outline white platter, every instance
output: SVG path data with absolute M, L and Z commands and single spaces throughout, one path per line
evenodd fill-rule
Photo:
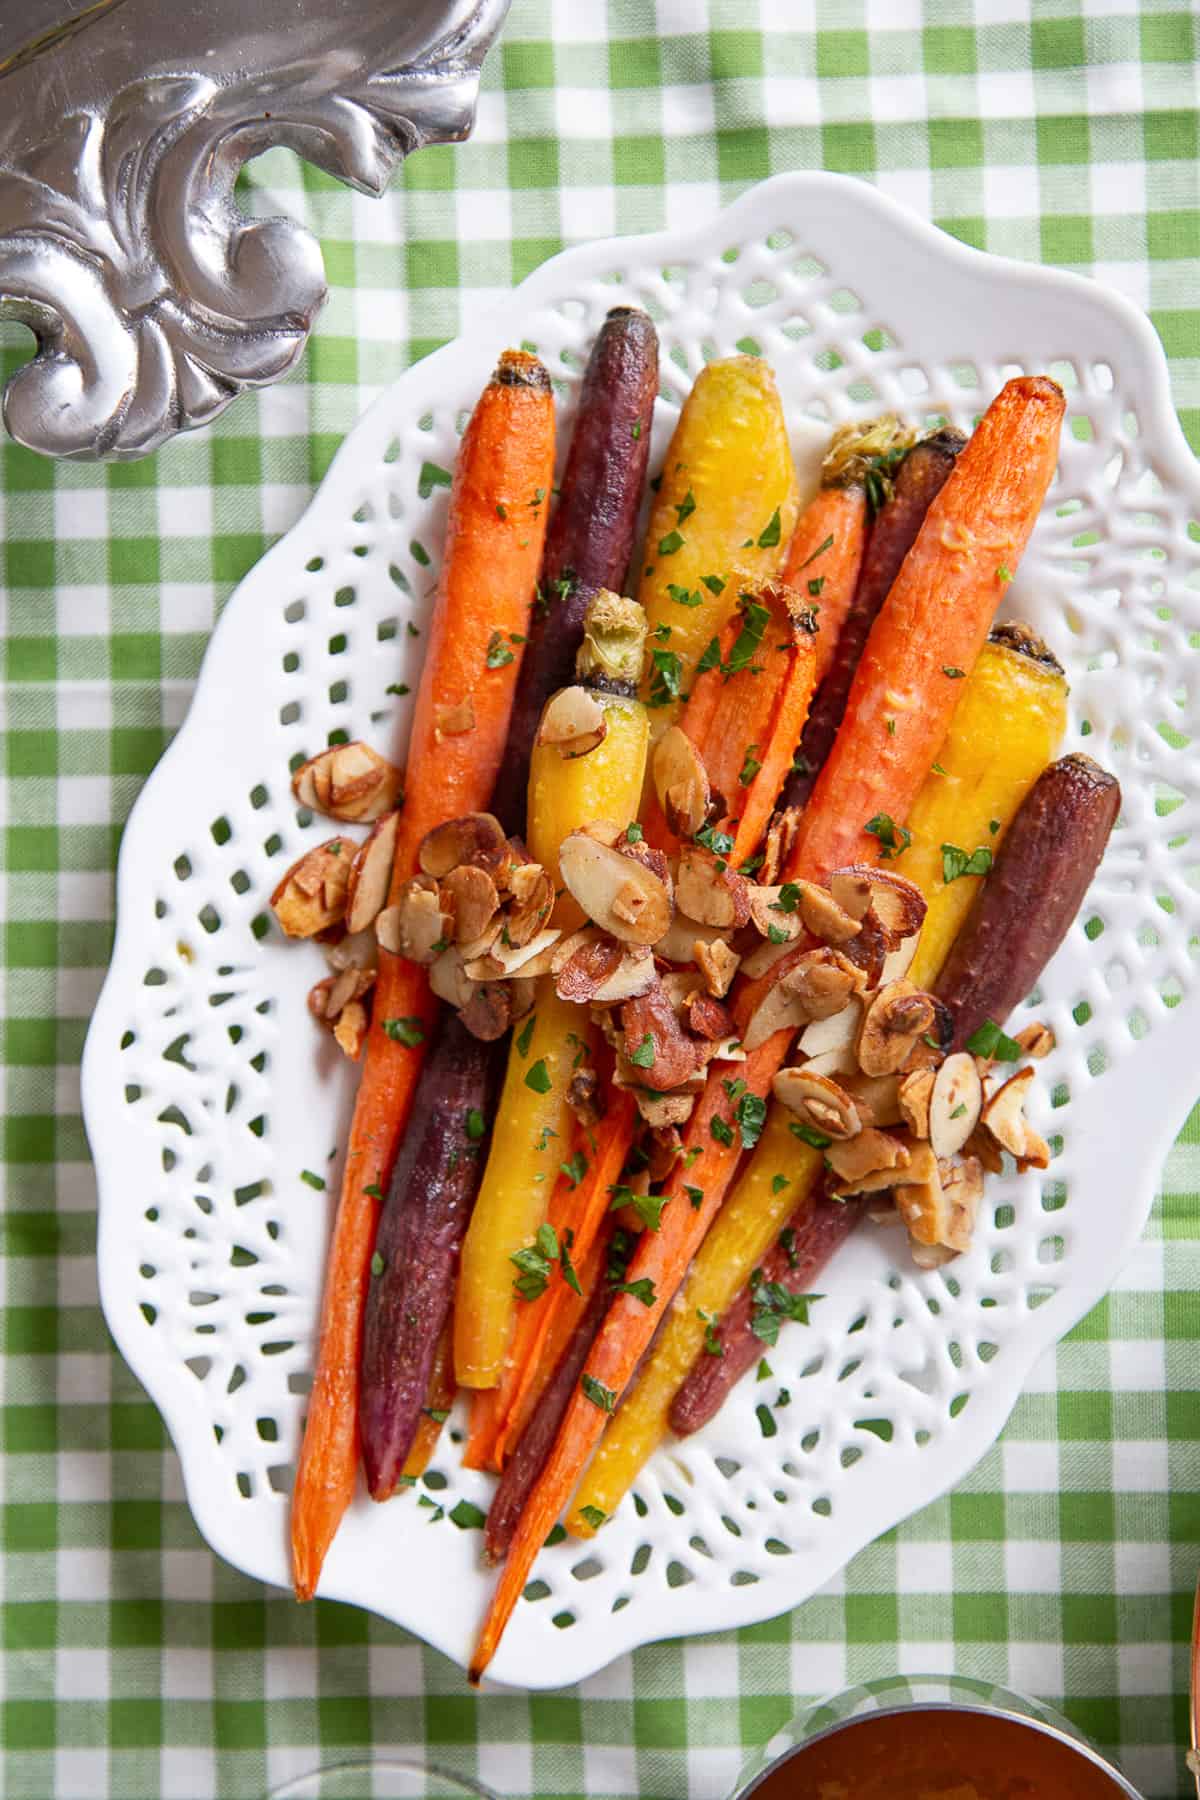
M 168 1422 L 198 1525 L 214 1549 L 252 1576 L 287 1585 L 287 1490 L 300 1431 L 327 1230 L 355 1077 L 311 1026 L 304 1002 L 320 953 L 253 930 L 280 872 L 323 827 L 296 814 L 287 766 L 339 729 L 399 752 L 407 721 L 388 685 L 414 680 L 433 577 L 446 494 L 418 492 L 422 463 L 452 464 L 461 423 L 506 343 L 535 345 L 559 383 L 564 440 L 586 352 L 609 305 L 635 300 L 658 319 L 664 370 L 654 449 L 660 458 L 681 397 L 703 358 L 754 343 L 772 362 L 796 428 L 891 407 L 968 426 L 1010 372 L 1049 371 L 1068 389 L 1061 467 L 1007 608 L 1043 630 L 1066 663 L 1073 688 L 1068 748 L 1084 746 L 1122 778 L 1123 816 L 1083 914 L 1047 973 L 1036 1011 L 1058 1034 L 1037 1123 L 1062 1144 L 1049 1172 L 993 1182 L 971 1253 L 938 1273 L 919 1275 L 893 1233 L 863 1229 L 832 1265 L 810 1328 L 787 1327 L 771 1359 L 779 1382 L 743 1385 L 706 1432 L 660 1453 L 594 1546 L 565 1543 L 544 1552 L 493 1668 L 499 1682 L 538 1688 L 575 1682 L 642 1641 L 752 1623 L 802 1602 L 867 1542 L 956 1483 L 999 1434 L 1034 1358 L 1104 1294 L 1144 1223 L 1164 1154 L 1194 1092 L 1200 911 L 1196 882 L 1200 485 L 1171 406 L 1164 357 L 1149 324 L 1131 307 L 1083 279 L 981 256 L 906 215 L 860 182 L 798 174 L 769 181 L 700 229 L 575 248 L 537 270 L 485 324 L 410 370 L 351 432 L 307 514 L 243 581 L 215 631 L 189 717 L 134 809 L 119 861 L 117 946 L 84 1055 L 84 1107 L 100 1183 L 99 1271 L 109 1327 Z M 489 1478 L 460 1470 L 451 1431 L 435 1467 L 444 1518 L 406 1496 L 380 1509 L 358 1498 L 329 1557 L 321 1592 L 399 1621 L 464 1665 L 491 1580 L 479 1567 L 479 1533 L 453 1525 L 447 1511 L 460 1496 L 486 1504 Z M 776 1437 L 762 1438 L 754 1406 L 789 1386 Z

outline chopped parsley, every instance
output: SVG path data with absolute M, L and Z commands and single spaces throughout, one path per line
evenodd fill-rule
M 811 1303 L 823 1296 L 812 1294 L 792 1294 L 782 1283 L 761 1281 L 755 1290 L 751 1329 L 754 1335 L 769 1346 L 777 1344 L 781 1322 L 789 1320 L 806 1325 L 809 1321 L 809 1308 Z
M 734 1133 L 729 1123 L 718 1114 L 712 1117 L 710 1128 L 712 1137 L 727 1147 L 731 1147 L 734 1143 Z
M 677 523 L 681 526 L 696 509 L 696 504 L 692 490 L 689 488 L 682 501 L 674 507 L 677 517 Z
M 654 1039 L 651 1033 L 647 1031 L 637 1047 L 630 1052 L 629 1059 L 636 1067 L 649 1068 L 653 1066 L 655 1059 Z
M 656 1292 L 653 1280 L 644 1277 L 632 1282 L 621 1282 L 613 1284 L 613 1291 L 618 1294 L 628 1294 L 648 1308 L 656 1303 Z
M 384 1032 L 392 1041 L 396 1041 L 407 1047 L 415 1047 L 424 1041 L 424 1030 L 421 1020 L 414 1015 L 396 1018 L 386 1019 L 383 1023 Z
M 625 835 L 628 843 L 637 843 L 643 841 L 644 835 L 642 826 L 636 822 L 632 822 L 627 826 Z
M 705 1324 L 704 1349 L 706 1354 L 716 1357 L 724 1357 L 725 1351 L 717 1335 L 718 1315 L 712 1312 L 697 1308 L 697 1317 Z
M 652 667 L 649 695 L 650 705 L 655 707 L 667 705 L 680 696 L 683 671 L 682 659 L 677 653 L 667 650 L 654 648 L 651 653 Z
M 508 517 L 507 508 L 502 502 L 497 502 L 495 506 L 495 511 L 498 518 L 502 521 L 506 521 Z
M 763 548 L 773 547 L 779 544 L 781 539 L 781 522 L 780 509 L 777 507 L 768 523 L 760 534 L 757 541 L 758 547 Z
M 993 1019 L 987 1018 L 967 1040 L 965 1048 L 974 1055 L 996 1061 L 1010 1062 L 1019 1060 L 1022 1054 L 1021 1046 L 1013 1039 L 1007 1036 Z
M 1010 583 L 1013 579 L 1013 573 L 1005 563 L 1001 563 L 996 569 L 995 573 L 997 578 L 1001 583 L 1006 584 Z
M 707 670 L 720 667 L 721 663 L 720 642 L 718 636 L 713 636 L 698 660 L 696 667 L 697 675 L 704 674 Z
M 607 1414 L 611 1414 L 615 1410 L 616 1396 L 614 1391 L 608 1388 L 591 1375 L 585 1373 L 581 1380 L 581 1388 L 584 1395 L 591 1403 Z
M 496 669 L 512 663 L 514 659 L 513 652 L 506 644 L 501 631 L 497 630 L 491 634 L 488 642 L 485 659 L 487 668 Z
M 769 609 L 757 603 L 751 596 L 743 594 L 742 627 L 730 651 L 728 659 L 722 666 L 722 673 L 726 678 L 750 666 L 754 657 L 760 649 L 765 631 L 770 619 Z
M 572 1189 L 578 1187 L 586 1175 L 588 1167 L 588 1159 L 582 1151 L 576 1151 L 569 1159 L 560 1164 L 560 1170 L 567 1179 Z
M 768 1362 L 763 1357 L 759 1362 L 756 1374 L 756 1382 L 772 1378 L 773 1372 Z
M 827 578 L 823 576 L 816 578 L 810 578 L 807 583 L 808 594 L 815 599 L 821 595 Z
M 601 1509 L 592 1505 L 584 1505 L 579 1508 L 581 1517 L 593 1530 L 597 1530 L 607 1521 L 607 1514 Z
M 409 685 L 405 683 L 390 683 L 385 690 L 386 694 L 401 697 L 408 695 L 411 691 Z
M 703 584 L 714 596 L 719 596 L 724 590 L 726 583 L 722 578 L 713 574 L 700 577 Z
M 773 1194 L 777 1194 L 783 1191 L 789 1184 L 789 1178 L 778 1172 L 772 1179 L 771 1190 Z
M 377 1278 L 383 1275 L 386 1266 L 383 1256 L 377 1251 L 372 1254 L 370 1267 L 372 1275 Z
M 535 1092 L 541 1094 L 549 1093 L 553 1084 L 545 1060 L 540 1058 L 526 1073 L 524 1079 L 525 1085 Z
M 799 1259 L 796 1250 L 796 1231 L 790 1226 L 785 1228 L 779 1233 L 778 1244 L 784 1250 L 790 1270 L 798 1267 Z
M 626 1206 L 631 1207 L 640 1219 L 644 1229 L 657 1232 L 660 1228 L 662 1210 L 666 1203 L 666 1197 L 649 1194 L 642 1194 L 625 1184 L 618 1183 L 610 1186 L 608 1191 L 614 1196 L 609 1210 L 619 1210 Z
M 734 1116 L 738 1123 L 743 1148 L 749 1150 L 754 1148 L 760 1138 L 767 1115 L 767 1104 L 764 1098 L 746 1091 L 739 1100 L 734 1110 Z
M 993 862 L 992 851 L 982 845 L 970 853 L 953 844 L 943 843 L 941 848 L 944 885 L 948 885 L 963 876 L 986 876 L 991 870 Z
M 776 902 L 770 903 L 770 909 L 786 914 L 794 914 L 801 900 L 802 892 L 800 885 L 794 882 L 785 882 L 780 888 Z
M 471 1108 L 467 1110 L 465 1128 L 468 1139 L 474 1142 L 481 1140 L 486 1130 L 486 1122 L 482 1111 L 477 1108 Z
M 383 1192 L 381 1186 L 377 1183 L 373 1183 L 366 1186 L 362 1189 L 363 1195 L 382 1201 L 383 1197 Z
M 825 1149 L 830 1143 L 831 1139 L 806 1123 L 792 1120 L 789 1124 L 789 1131 L 799 1139 L 815 1149 Z
M 911 834 L 904 826 L 898 825 L 887 813 L 878 813 L 863 828 L 866 833 L 875 837 L 881 846 L 881 860 L 895 860 L 908 848 L 912 841 Z
M 536 1014 L 531 1014 L 515 1041 L 518 1052 L 522 1058 L 526 1056 L 530 1047 L 536 1022 Z
M 747 747 L 738 779 L 741 786 L 748 787 L 752 782 L 762 767 L 761 761 L 755 754 L 759 747 L 758 743 L 752 743 Z
M 685 540 L 678 530 L 673 530 L 660 539 L 658 546 L 658 554 L 664 556 L 673 554 L 681 548 Z
M 733 850 L 734 840 L 733 835 L 715 830 L 711 823 L 704 826 L 694 834 L 694 842 L 709 850 L 717 857 L 727 856 Z
M 699 1210 L 704 1200 L 704 1190 L 694 1185 L 684 1184 L 683 1191 L 688 1198 L 693 1210 Z
M 958 667 L 943 665 L 942 672 L 947 678 L 956 680 L 965 678 L 965 671 Z
M 831 548 L 834 542 L 833 536 L 829 535 L 807 559 L 800 565 L 801 570 L 807 567 Z
M 760 1403 L 756 1408 L 756 1416 L 759 1423 L 762 1436 L 767 1439 L 774 1437 L 778 1431 L 777 1423 L 769 1407 L 764 1403 Z
M 689 590 L 685 585 L 669 583 L 667 587 L 667 591 L 670 597 L 675 603 L 687 608 L 696 608 L 702 604 L 702 597 L 698 590 Z
M 486 1523 L 486 1514 L 474 1503 L 462 1498 L 450 1511 L 448 1516 L 459 1529 L 482 1529 Z
M 631 427 L 631 436 L 635 441 L 640 439 L 642 431 L 642 425 L 640 421 L 635 421 Z

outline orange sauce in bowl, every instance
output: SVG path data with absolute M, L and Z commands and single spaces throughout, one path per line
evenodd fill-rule
M 753 1800 L 1127 1800 L 1128 1790 L 1076 1748 L 1032 1726 L 1002 1715 L 945 1708 L 867 1715 L 850 1722 L 795 1752 L 751 1789 Z

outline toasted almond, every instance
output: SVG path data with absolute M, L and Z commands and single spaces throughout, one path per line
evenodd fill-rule
M 440 882 L 439 893 L 443 906 L 453 914 L 455 921 L 455 936 L 461 947 L 473 943 L 483 935 L 499 911 L 499 896 L 493 879 L 486 869 L 467 863 L 451 869 Z
M 650 946 L 660 939 L 670 923 L 671 905 L 670 893 L 665 881 L 642 863 L 623 855 L 579 830 L 566 835 L 560 849 L 560 865 L 565 886 L 587 916 L 603 929 L 626 942 Z
M 690 1117 L 696 1103 L 696 1095 L 692 1093 L 652 1093 L 643 1086 L 635 1086 L 631 1089 L 640 1116 L 653 1129 L 662 1129 L 685 1124 Z
M 964 1148 L 965 1154 L 975 1158 L 986 1172 L 993 1174 L 1001 1174 L 1004 1166 L 1002 1151 L 988 1130 L 981 1124 L 968 1140 Z
M 549 928 L 520 946 L 505 945 L 502 932 L 493 942 L 487 954 L 479 958 L 465 961 L 466 972 L 473 981 L 507 980 L 518 974 L 536 976 L 550 972 L 552 951 L 563 934 L 556 928 Z
M 678 970 L 671 970 L 661 975 L 662 985 L 675 1011 L 682 1016 L 687 1005 L 694 996 L 703 992 L 703 976 L 696 968 L 687 968 Z
M 736 1025 L 732 1014 L 722 1002 L 703 992 L 694 992 L 685 1002 L 683 1010 L 684 1023 L 689 1032 L 709 1042 L 719 1043 L 736 1035 Z
M 775 982 L 769 989 L 752 1016 L 745 1031 L 743 1041 L 747 1051 L 753 1051 L 781 1029 L 795 1030 L 807 1022 L 810 1016 L 799 998 L 785 989 L 781 982 Z
M 828 947 L 821 947 L 802 954 L 791 968 L 779 978 L 786 991 L 800 999 L 809 1021 L 825 1019 L 841 1012 L 855 996 L 862 993 L 864 984 L 861 971 L 841 952 Z
M 310 988 L 307 998 L 308 1008 L 313 1017 L 319 1020 L 326 1020 L 331 1018 L 328 1007 L 329 998 L 337 980 L 337 976 L 331 975 L 320 980 Z
M 300 766 L 292 777 L 292 789 L 298 801 L 314 810 L 348 822 L 374 821 L 397 806 L 402 796 L 403 773 L 365 743 L 356 742 L 330 747 Z
M 840 907 L 828 890 L 814 883 L 803 882 L 798 884 L 801 889 L 801 913 L 804 925 L 811 934 L 827 944 L 838 946 L 845 944 L 858 935 L 862 923 Z
M 501 936 L 504 924 L 504 913 L 498 909 L 485 925 L 483 931 L 475 938 L 459 942 L 458 947 L 465 963 L 473 962 L 488 954 Z
M 808 1024 L 799 1039 L 797 1049 L 806 1056 L 816 1056 L 831 1050 L 852 1049 L 857 1042 L 863 1007 L 861 1000 L 854 995 L 840 1010 Z
M 906 975 L 911 967 L 915 957 L 921 933 L 917 932 L 901 940 L 899 944 L 885 955 L 879 977 L 880 984 L 885 985 Z
M 764 842 L 764 859 L 757 874 L 764 884 L 771 885 L 778 882 L 788 860 L 799 825 L 800 808 L 788 808 L 776 813 L 771 820 Z
M 271 896 L 270 904 L 285 935 L 295 938 L 309 938 L 343 920 L 353 857 L 357 847 L 350 838 L 334 837 L 310 850 L 287 871 Z
M 559 998 L 565 1001 L 583 1004 L 591 1001 L 599 988 L 615 973 L 622 961 L 623 947 L 617 939 L 586 929 L 559 943 L 552 958 L 551 970 Z
M 1043 1023 L 1035 1022 L 1026 1026 L 1016 1034 L 1014 1041 L 1019 1045 L 1026 1056 L 1039 1061 L 1048 1056 L 1055 1047 L 1056 1043 L 1053 1031 Z
M 750 884 L 733 869 L 725 866 L 709 851 L 695 844 L 686 844 L 681 848 L 676 886 L 678 904 L 688 916 L 720 929 L 736 929 L 748 922 L 750 915 Z
M 606 1111 L 603 1089 L 598 1072 L 592 1066 L 585 1066 L 574 1071 L 568 1084 L 567 1093 L 567 1102 L 576 1120 L 587 1130 L 600 1123 Z
M 871 1177 L 886 1173 L 890 1179 L 878 1182 L 877 1186 L 889 1186 L 912 1160 L 909 1146 L 900 1138 L 872 1127 L 865 1127 L 856 1134 L 842 1141 L 831 1141 L 826 1148 L 826 1156 L 838 1179 L 839 1191 L 845 1193 L 868 1191 L 864 1185 Z
M 508 981 L 507 986 L 510 997 L 511 1021 L 514 1025 L 532 1011 L 536 1001 L 538 992 L 538 980 L 523 972 Z
M 512 1017 L 512 1002 L 506 984 L 502 982 L 481 982 L 473 984 L 471 996 L 458 1013 L 462 1023 L 472 1035 L 484 1042 L 495 1042 L 509 1029 Z
M 333 1029 L 334 1038 L 346 1056 L 357 1061 L 361 1056 L 367 1036 L 369 1021 L 367 1011 L 360 1001 L 351 1001 L 339 1014 Z
M 793 945 L 787 941 L 777 944 L 767 940 L 757 945 L 742 958 L 742 968 L 745 975 L 755 980 L 765 974 L 789 953 Z
M 615 847 L 626 840 L 626 827 L 604 819 L 596 819 L 578 828 L 584 835 L 608 847 Z
M 933 1017 L 930 1026 L 918 1039 L 903 1066 L 902 1072 L 906 1074 L 918 1069 L 937 1068 L 948 1054 L 954 1033 L 954 1019 L 947 1006 L 936 995 L 927 995 L 933 1009 Z
M 626 1056 L 630 1061 L 647 1053 L 651 1060 L 644 1065 L 640 1062 L 635 1065 L 643 1069 L 642 1080 L 656 1089 L 668 1091 L 678 1087 L 696 1072 L 698 1060 L 696 1046 L 683 1030 L 661 982 L 656 980 L 645 992 L 628 1000 L 622 1007 L 621 1022 Z
M 779 1070 L 773 1079 L 772 1090 L 775 1098 L 814 1130 L 833 1139 L 849 1139 L 863 1130 L 863 1121 L 853 1099 L 839 1084 L 827 1077 L 812 1074 L 807 1067 L 790 1066 Z
M 941 1160 L 951 1157 L 961 1150 L 979 1122 L 983 1106 L 982 1084 L 972 1056 L 965 1052 L 957 1052 L 946 1059 L 936 1073 L 929 1103 L 929 1138 L 935 1155 Z
M 352 967 L 341 972 L 333 981 L 326 1003 L 326 1017 L 331 1020 L 335 1018 L 353 1001 L 363 998 L 374 986 L 376 972 Z
M 804 1067 L 815 1075 L 834 1077 L 841 1081 L 849 1077 L 856 1069 L 852 1047 L 831 1050 L 806 1060 Z
M 565 760 L 581 757 L 598 747 L 607 734 L 607 721 L 603 706 L 592 691 L 581 685 L 573 685 L 560 690 L 546 703 L 537 732 L 537 744 L 555 747 Z
M 458 1008 L 465 1006 L 472 997 L 475 985 L 466 974 L 462 954 L 457 946 L 451 946 L 436 957 L 430 966 L 429 979 L 432 992 L 446 1003 Z
M 906 1179 L 896 1183 L 895 1198 L 897 1209 L 915 1243 L 933 1246 L 945 1243 L 950 1224 L 950 1208 L 942 1185 L 938 1162 L 928 1144 L 921 1143 L 914 1146 L 909 1168 L 904 1172 Z
M 982 1122 L 998 1144 L 1009 1151 L 1020 1163 L 1038 1168 L 1047 1168 L 1050 1158 L 1049 1147 L 1024 1116 L 1024 1106 L 1036 1073 L 1027 1066 L 1005 1081 L 982 1109 Z
M 853 918 L 863 921 L 869 908 L 887 938 L 887 950 L 895 949 L 903 939 L 919 931 L 925 915 L 926 903 L 919 886 L 893 871 L 866 865 L 855 865 L 832 872 L 829 881 L 830 893 L 837 904 Z
M 441 880 L 457 867 L 468 864 L 492 871 L 500 868 L 509 859 L 510 847 L 498 820 L 489 813 L 470 813 L 444 822 L 427 833 L 418 847 L 417 860 L 421 871 Z
M 381 911 L 376 920 L 376 931 L 383 947 L 420 964 L 428 965 L 439 954 L 438 945 L 444 946 L 454 936 L 454 919 L 443 907 L 436 884 L 429 876 L 416 876 L 401 888 L 396 906 Z
M 518 947 L 547 926 L 553 912 L 555 897 L 554 883 L 548 873 L 534 863 L 520 872 L 519 892 L 514 888 L 514 899 L 507 912 L 506 929 L 510 941 Z M 529 871 L 533 871 L 532 878 L 526 878 Z
M 656 795 L 670 831 L 678 838 L 689 839 L 705 824 L 711 805 L 711 789 L 703 762 L 695 745 L 679 726 L 670 726 L 655 747 L 652 760 L 652 772 Z
M 325 957 L 328 965 L 336 974 L 349 967 L 374 968 L 378 965 L 378 945 L 376 931 L 368 930 L 361 932 L 343 935 L 335 942 L 325 942 Z
M 850 866 L 833 871 L 829 877 L 828 885 L 832 900 L 852 919 L 861 923 L 871 905 L 871 876 L 873 872 L 869 867 Z
M 702 1045 L 702 1054 L 706 1056 L 708 1061 L 743 1062 L 747 1060 L 747 1053 L 738 1035 L 733 1035 L 710 1045 Z
M 728 991 L 739 966 L 740 958 L 724 940 L 717 938 L 709 942 L 698 938 L 694 944 L 695 961 L 703 977 L 707 991 L 713 998 L 722 999 Z
M 449 737 L 469 734 L 475 729 L 476 718 L 473 700 L 468 696 L 456 703 L 438 706 L 435 711 L 435 730 L 440 737 Z
M 963 1253 L 969 1249 L 984 1188 L 982 1167 L 977 1158 L 967 1157 L 960 1161 L 939 1162 L 939 1175 L 949 1215 L 944 1241 L 948 1247 Z
M 904 978 L 880 989 L 866 1007 L 858 1044 L 858 1060 L 865 1074 L 878 1075 L 899 1072 L 922 1033 L 928 1031 L 934 1020 L 934 1009 L 931 999 Z
M 681 965 L 695 964 L 695 950 L 698 941 L 707 945 L 723 937 L 717 928 L 702 925 L 676 910 L 667 930 L 654 945 L 655 954 L 662 960 Z
M 620 947 L 611 937 L 600 931 L 598 927 L 588 924 L 564 936 L 556 947 L 552 962 L 551 973 L 556 976 L 579 948 L 596 944 L 614 945 L 619 954 Z
M 904 1075 L 899 1083 L 898 1094 L 899 1107 L 904 1121 L 918 1138 L 927 1139 L 929 1135 L 930 1121 L 930 1107 L 935 1077 L 934 1069 L 921 1069 Z
M 883 1129 L 907 1123 L 899 1105 L 899 1078 L 895 1076 L 870 1077 L 856 1069 L 839 1078 L 839 1083 L 854 1101 L 865 1125 L 871 1124 Z
M 798 894 L 790 894 L 782 901 L 783 887 L 771 887 L 752 885 L 749 890 L 750 920 L 760 935 L 775 944 L 792 942 L 801 936 L 805 928 Z M 799 884 L 789 884 L 794 888 Z
M 647 992 L 657 979 L 654 958 L 649 949 L 639 946 L 625 946 L 618 965 L 595 988 L 589 998 L 595 1006 L 611 1006 Z
M 356 933 L 369 927 L 383 907 L 389 890 L 399 818 L 399 814 L 394 812 L 386 815 L 377 822 L 353 859 L 347 892 L 345 920 L 348 931 Z
M 941 1245 L 924 1245 L 910 1235 L 910 1246 L 913 1263 L 919 1268 L 926 1271 L 936 1270 L 954 1259 L 955 1252 Z
M 376 939 L 380 948 L 394 954 L 400 954 L 402 906 L 397 903 L 382 909 L 374 922 Z M 429 948 L 432 952 L 432 944 L 438 941 L 438 921 L 441 915 L 436 900 L 436 889 L 431 896 L 433 902 L 431 923 L 435 930 L 435 935 L 431 938 Z

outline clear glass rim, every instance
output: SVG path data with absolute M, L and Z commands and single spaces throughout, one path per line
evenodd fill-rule
M 317 1765 L 296 1776 L 290 1777 L 281 1785 L 271 1790 L 269 1800 L 303 1800 L 306 1786 L 326 1777 L 397 1773 L 433 1778 L 464 1796 L 471 1796 L 475 1800 L 496 1800 L 496 1796 L 469 1776 L 460 1774 L 436 1764 L 392 1757 L 366 1759 L 358 1758 L 345 1762 Z
M 785 1766 L 790 1759 L 837 1734 L 869 1722 L 898 1715 L 942 1711 L 1002 1718 L 1053 1739 L 1077 1754 L 1111 1779 L 1115 1788 L 1130 1800 L 1145 1800 L 1126 1777 L 1087 1743 L 1051 1724 L 1001 1706 L 940 1701 L 915 1701 L 871 1710 L 835 1722 L 809 1738 L 785 1751 L 755 1776 L 747 1786 L 736 1793 L 735 1800 L 750 1800 L 767 1778 Z

